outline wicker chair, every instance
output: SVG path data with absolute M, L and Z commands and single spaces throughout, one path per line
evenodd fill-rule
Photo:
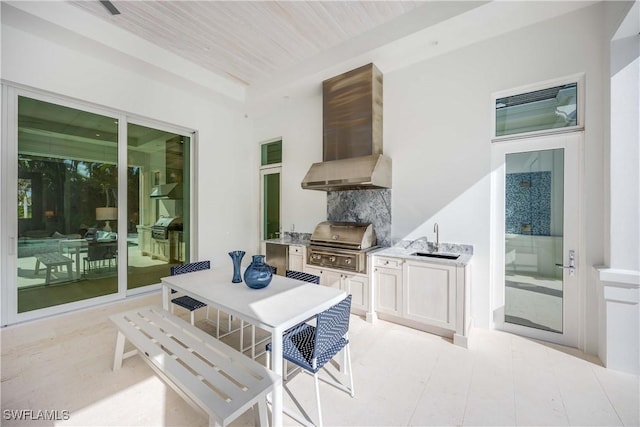
M 317 408 L 317 425 L 322 427 L 322 414 L 319 393 L 319 378 L 318 373 L 340 350 L 345 349 L 349 382 L 348 386 L 323 378 L 322 380 L 338 388 L 347 392 L 354 398 L 354 390 L 348 336 L 351 301 L 352 296 L 348 295 L 344 300 L 316 316 L 316 326 L 305 323 L 301 323 L 283 334 L 283 355 L 284 359 L 296 365 L 314 376 Z M 270 343 L 266 347 L 267 353 L 267 366 L 269 366 L 269 356 L 271 349 Z
M 172 299 L 171 311 L 173 312 L 174 305 L 182 307 L 190 312 L 190 321 L 192 325 L 194 325 L 195 315 L 194 317 L 195 310 L 208 306 L 206 304 L 189 296 L 184 295 Z M 210 261 L 206 260 L 174 266 L 171 267 L 170 271 L 172 276 L 182 274 L 208 269 L 210 269 Z M 172 290 L 172 294 L 177 291 Z

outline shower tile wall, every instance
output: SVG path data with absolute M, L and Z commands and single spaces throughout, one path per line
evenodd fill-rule
M 365 222 L 373 224 L 379 246 L 391 246 L 391 190 L 387 189 L 376 189 L 374 190 L 357 190 L 333 192 L 327 192 L 327 217 L 329 221 Z
M 507 233 L 512 234 L 539 235 L 550 236 L 551 208 L 551 172 L 514 173 L 506 175 L 506 207 L 505 216 Z

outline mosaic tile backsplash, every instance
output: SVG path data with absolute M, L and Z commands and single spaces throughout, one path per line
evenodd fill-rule
M 385 247 L 391 246 L 391 190 L 387 189 L 373 189 L 369 190 L 355 190 L 327 192 L 327 217 L 329 221 L 363 222 L 373 224 L 377 239 L 378 245 Z
M 506 232 L 511 234 L 540 235 L 546 236 L 550 235 L 551 221 L 551 172 L 514 173 L 506 175 L 506 209 L 505 214 Z

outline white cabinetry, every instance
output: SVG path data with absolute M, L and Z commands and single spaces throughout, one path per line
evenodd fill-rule
M 374 266 L 374 274 L 376 311 L 380 313 L 385 313 L 397 316 L 401 316 L 402 310 L 402 299 L 403 295 L 402 288 L 403 277 L 402 266 L 403 260 L 392 258 L 375 257 Z
M 369 279 L 367 275 L 363 274 L 350 273 L 337 270 L 314 267 L 306 265 L 303 272 L 320 276 L 320 285 L 339 288 L 352 295 L 352 312 L 359 314 L 366 314 L 369 304 Z
M 344 274 L 342 277 L 342 287 L 347 293 L 352 295 L 352 307 L 361 314 L 367 312 L 369 299 L 369 279 L 366 275 Z
M 290 270 L 302 272 L 304 268 L 305 246 L 301 245 L 289 245 L 289 252 L 288 269 Z
M 469 265 L 463 266 L 455 264 L 438 263 L 384 256 L 374 256 L 374 269 L 373 273 L 375 310 L 380 318 L 440 335 L 453 338 L 455 344 L 466 347 L 470 323 L 469 300 Z
M 403 314 L 408 319 L 451 330 L 456 330 L 456 266 L 432 264 L 418 261 L 405 261 L 403 268 L 404 285 L 403 290 Z
M 137 226 L 138 234 L 138 244 L 142 255 L 145 256 L 151 255 L 151 250 L 152 240 L 151 236 L 152 232 L 151 231 L 151 227 L 147 226 Z

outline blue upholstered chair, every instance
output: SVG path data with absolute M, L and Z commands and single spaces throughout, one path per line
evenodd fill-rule
M 206 307 L 206 304 L 189 296 L 184 295 L 172 299 L 171 311 L 173 312 L 174 304 L 190 311 L 190 320 L 192 325 L 194 325 L 194 311 L 200 308 Z M 172 276 L 182 274 L 208 269 L 210 269 L 210 260 L 201 261 L 173 266 L 169 269 Z M 173 289 L 171 293 L 176 293 Z
M 354 388 L 348 337 L 347 337 L 349 325 L 351 301 L 352 296 L 348 295 L 345 299 L 332 307 L 317 315 L 315 327 L 304 322 L 287 331 L 283 336 L 283 358 L 310 373 L 314 376 L 318 419 L 318 426 L 322 426 L 322 416 L 319 392 L 319 381 L 318 372 L 344 347 L 349 378 L 349 385 L 347 386 L 323 378 L 324 381 L 347 392 L 354 398 Z M 267 366 L 269 366 L 269 356 L 271 349 L 270 343 L 266 346 L 267 354 Z
M 304 281 L 306 282 L 318 284 L 320 283 L 320 277 L 316 275 L 311 274 L 292 270 L 286 270 L 287 271 L 285 273 L 286 277 Z

